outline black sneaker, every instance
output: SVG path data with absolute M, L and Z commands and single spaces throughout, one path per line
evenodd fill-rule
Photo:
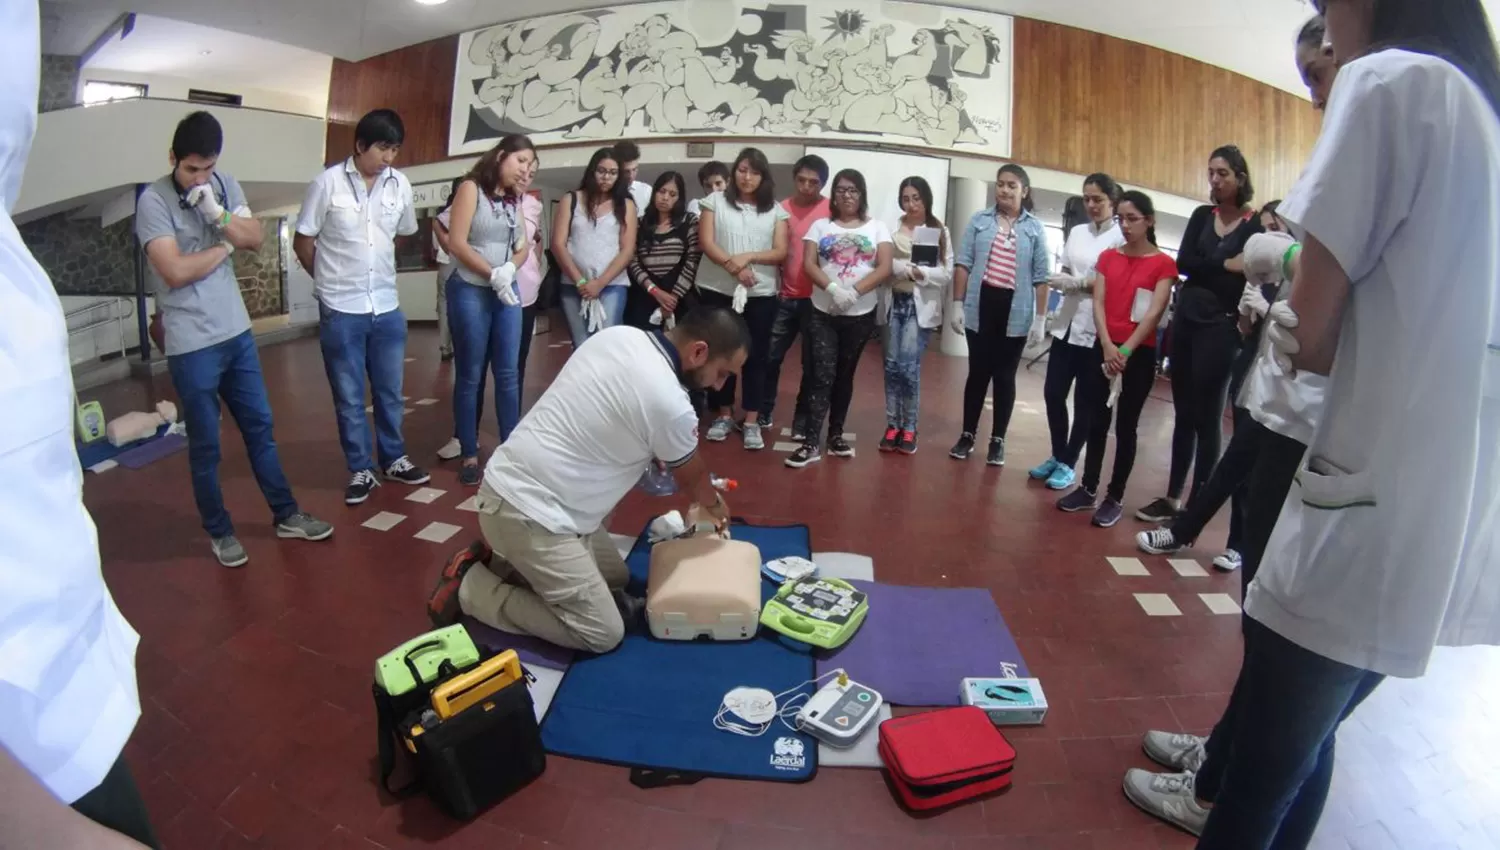
M 842 435 L 830 437 L 828 443 L 828 453 L 836 457 L 845 458 L 851 458 L 855 456 L 855 450 L 853 446 L 848 443 Z
M 878 446 L 879 451 L 884 452 L 892 452 L 896 450 L 899 444 L 900 430 L 893 426 L 888 426 Z
M 1097 498 L 1094 492 L 1080 486 L 1057 501 L 1057 508 L 1063 512 L 1074 513 L 1093 510 L 1097 503 Z
M 363 470 L 353 474 L 346 489 L 344 500 L 347 505 L 356 505 L 366 501 L 374 489 L 381 485 L 371 470 Z
M 795 450 L 784 462 L 786 466 L 799 469 L 820 461 L 822 457 L 821 451 L 815 447 L 804 445 Z
M 1003 438 L 992 438 L 988 447 L 986 463 L 990 466 L 1003 467 L 1005 464 L 1005 451 Z
M 414 465 L 408 457 L 404 456 L 392 462 L 385 472 L 384 478 L 411 485 L 421 485 L 429 482 L 430 476 L 426 471 Z
M 917 435 L 915 431 L 903 431 L 898 444 L 897 449 L 900 453 L 907 455 L 914 455 L 917 451 Z
M 459 481 L 462 486 L 472 487 L 477 486 L 481 483 L 483 476 L 483 469 L 477 464 L 466 464 L 461 466 L 458 475 Z
M 1138 520 L 1149 523 L 1159 524 L 1165 524 L 1176 518 L 1181 511 L 1172 501 L 1165 497 L 1156 499 L 1142 508 L 1136 511 L 1135 515 Z
M 1185 548 L 1187 544 L 1177 540 L 1171 528 L 1159 528 L 1138 533 L 1136 538 L 1138 549 L 1148 554 L 1157 555 L 1167 555 L 1174 554 Z
M 954 446 L 950 451 L 950 457 L 959 460 L 967 460 L 972 454 L 975 444 L 975 438 L 973 434 L 965 431 Z

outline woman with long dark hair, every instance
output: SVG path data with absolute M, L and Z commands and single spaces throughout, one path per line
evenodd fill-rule
M 810 345 L 813 370 L 808 389 L 808 431 L 803 444 L 784 460 L 787 466 L 799 469 L 822 459 L 820 441 L 824 420 L 828 421 L 828 452 L 837 457 L 854 457 L 854 449 L 844 437 L 845 420 L 853 394 L 855 374 L 861 354 L 874 332 L 878 290 L 890 277 L 893 250 L 890 229 L 882 222 L 869 216 L 866 180 L 858 170 L 846 169 L 836 174 L 831 184 L 831 217 L 816 221 L 807 231 L 804 270 L 813 284 L 812 309 L 807 338 Z
M 1005 439 L 1015 402 L 1016 374 L 1029 338 L 1040 342 L 1045 330 L 1046 282 L 1051 269 L 1043 224 L 1034 216 L 1029 175 L 1019 165 L 1007 164 L 997 172 L 994 207 L 976 213 L 968 224 L 955 261 L 952 327 L 965 335 L 968 343 L 968 375 L 963 396 L 963 426 L 961 436 L 950 452 L 952 458 L 965 461 L 973 452 L 984 399 L 993 384 L 993 427 L 986 460 L 991 467 L 1005 465 Z
M 1126 777 L 1131 796 L 1200 835 L 1199 850 L 1308 847 L 1329 791 L 1338 727 L 1387 676 L 1421 677 L 1436 646 L 1500 645 L 1500 329 L 1500 101 L 1500 59 L 1481 0 L 1317 0 L 1339 68 L 1312 160 L 1277 212 L 1302 240 L 1287 300 L 1269 306 L 1265 335 L 1275 363 L 1285 373 L 1329 375 L 1324 406 L 1245 601 L 1245 658 L 1234 691 L 1196 772 L 1172 777 Z
M 1093 510 L 1092 525 L 1107 528 L 1117 524 L 1122 515 L 1124 494 L 1136 455 L 1138 422 L 1157 375 L 1156 330 L 1166 310 L 1177 275 L 1176 264 L 1156 245 L 1154 204 L 1149 196 L 1136 190 L 1122 193 L 1116 209 L 1123 245 L 1102 251 L 1090 276 L 1096 338 L 1096 362 L 1102 365 L 1102 380 L 1081 381 L 1080 407 L 1087 407 L 1090 426 L 1082 485 L 1057 502 L 1059 509 L 1069 513 Z M 1113 475 L 1103 500 L 1096 497 L 1112 423 L 1115 439 Z
M 901 181 L 898 198 L 903 214 L 892 234 L 893 252 L 889 297 L 882 299 L 882 309 L 888 314 L 884 364 L 887 428 L 879 446 L 881 451 L 914 454 L 917 449 L 917 428 L 920 403 L 920 361 L 931 334 L 943 326 L 943 290 L 952 279 L 953 251 L 951 235 L 933 211 L 933 192 L 926 179 L 914 175 Z M 914 257 L 918 228 L 936 230 L 939 238 L 930 258 Z
M 777 310 L 778 268 L 788 254 L 788 212 L 777 202 L 769 162 L 758 148 L 744 148 L 731 166 L 731 185 L 723 192 L 711 195 L 700 203 L 699 240 L 703 253 L 712 263 L 701 268 L 696 282 L 701 303 L 712 306 L 732 307 L 742 313 L 751 331 L 751 349 L 738 381 L 732 375 L 719 389 L 707 391 L 707 403 L 712 421 L 705 437 L 709 441 L 724 441 L 735 428 L 734 410 L 735 390 L 739 387 L 744 414 L 743 429 L 744 449 L 755 451 L 766 447 L 759 420 L 765 393 L 776 391 L 765 386 L 770 336 Z
M 635 250 L 638 215 L 626 181 L 622 179 L 620 165 L 612 148 L 602 148 L 593 154 L 577 189 L 558 205 L 553 218 L 552 252 L 565 277 L 559 296 L 575 348 L 595 332 L 623 323 L 628 283 L 626 269 Z
M 699 243 L 697 218 L 688 214 L 685 196 L 685 181 L 679 173 L 670 170 L 658 177 L 652 189 L 651 204 L 641 218 L 637 248 L 628 270 L 631 281 L 654 306 L 654 311 L 659 311 L 661 325 L 665 326 L 681 312 L 687 309 L 702 254 Z
M 1080 202 L 1087 218 L 1067 231 L 1062 263 L 1063 271 L 1048 278 L 1049 287 L 1063 296 L 1053 327 L 1044 390 L 1047 418 L 1051 440 L 1051 456 L 1029 472 L 1031 478 L 1045 481 L 1047 488 L 1064 491 L 1075 483 L 1075 467 L 1089 434 L 1089 419 L 1093 411 L 1082 401 L 1090 395 L 1090 387 L 1102 378 L 1097 352 L 1092 283 L 1097 258 L 1106 250 L 1119 247 L 1125 241 L 1115 215 L 1122 194 L 1119 186 L 1108 174 L 1098 173 L 1086 177 Z M 1070 433 L 1068 399 L 1076 381 L 1079 388 Z
M 520 346 L 522 311 L 521 298 L 515 283 L 517 268 L 526 260 L 530 249 L 519 207 L 528 180 L 535 147 L 525 135 L 508 135 L 481 158 L 452 195 L 448 244 L 456 265 L 446 291 L 455 355 L 454 421 L 461 447 L 460 483 L 477 487 L 483 475 L 478 460 L 477 429 L 480 377 L 488 360 L 495 380 L 496 416 L 502 443 L 519 420 L 520 391 L 517 364 Z
M 1249 237 L 1261 231 L 1257 210 L 1249 204 L 1255 193 L 1246 159 L 1233 145 L 1217 148 L 1208 159 L 1211 204 L 1198 207 L 1190 217 L 1180 244 L 1177 266 L 1186 279 L 1179 293 L 1173 322 L 1170 371 L 1175 418 L 1168 492 L 1136 512 L 1138 520 L 1165 524 L 1181 510 L 1184 488 L 1191 470 L 1194 491 L 1206 482 L 1221 453 L 1223 416 L 1232 369 L 1241 346 L 1238 306 L 1245 282 L 1242 253 Z

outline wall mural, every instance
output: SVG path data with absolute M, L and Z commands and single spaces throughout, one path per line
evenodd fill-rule
M 773 136 L 874 141 L 1007 157 L 1011 139 L 1012 22 L 1010 17 L 910 3 L 829 0 L 815 5 L 756 2 L 752 0 L 695 0 L 642 4 L 518 21 L 463 34 L 459 40 L 449 155 L 479 154 L 508 133 L 526 133 L 538 144 L 660 136 Z

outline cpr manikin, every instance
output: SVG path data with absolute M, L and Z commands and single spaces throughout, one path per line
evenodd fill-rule
M 154 436 L 161 426 L 177 423 L 178 414 L 176 406 L 171 401 L 162 401 L 157 403 L 154 413 L 135 411 L 117 417 L 108 423 L 106 429 L 106 436 L 112 446 L 118 447 Z

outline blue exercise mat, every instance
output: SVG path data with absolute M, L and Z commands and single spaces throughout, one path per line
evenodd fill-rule
M 102 437 L 98 440 L 88 444 L 75 440 L 75 445 L 79 455 L 81 467 L 86 470 L 107 460 L 116 459 L 118 455 L 147 444 L 160 438 L 170 426 L 163 423 L 152 436 L 117 447 L 110 444 L 107 439 Z
M 813 678 L 814 659 L 764 635 L 744 642 L 679 642 L 654 640 L 642 627 L 627 635 L 616 651 L 600 656 L 580 655 L 568 669 L 542 725 L 543 742 L 550 753 L 637 768 L 631 780 L 641 786 L 690 782 L 705 776 L 795 782 L 811 780 L 817 768 L 817 741 L 776 721 L 762 737 L 745 737 L 715 728 L 712 722 L 726 693 L 737 686 L 762 687 L 777 694 Z M 764 560 L 789 556 L 811 557 L 810 535 L 806 526 L 762 527 L 734 524 L 732 538 L 756 544 Z M 644 531 L 627 558 L 634 586 L 644 588 L 649 565 L 649 546 Z M 763 581 L 764 602 L 776 589 Z

